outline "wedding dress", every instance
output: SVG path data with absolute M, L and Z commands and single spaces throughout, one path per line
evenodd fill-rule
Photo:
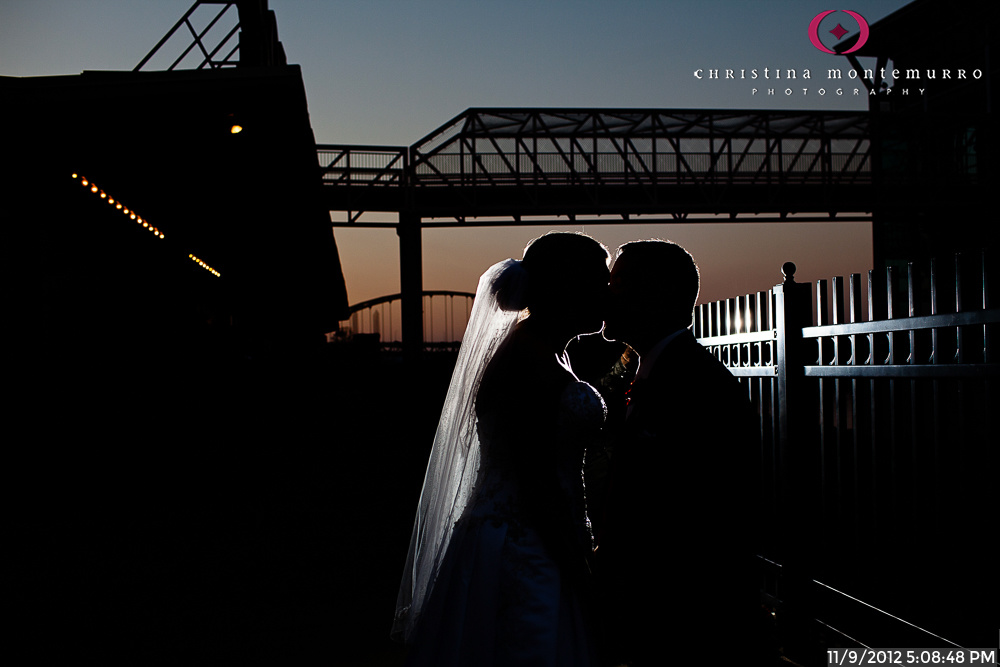
M 409 643 L 409 665 L 590 665 L 594 660 L 583 611 L 592 538 L 586 511 L 582 466 L 587 442 L 597 437 L 607 411 L 599 394 L 589 385 L 576 379 L 564 358 L 557 364 L 552 354 L 541 354 L 526 331 L 528 320 L 515 329 L 518 313 L 504 310 L 505 290 L 517 289 L 514 259 L 492 267 L 482 278 L 428 466 L 399 598 L 394 633 Z

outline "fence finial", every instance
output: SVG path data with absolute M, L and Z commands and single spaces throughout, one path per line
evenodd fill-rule
M 794 274 L 796 270 L 796 265 L 792 262 L 787 262 L 782 265 L 781 270 L 784 277 L 784 284 L 794 283 Z

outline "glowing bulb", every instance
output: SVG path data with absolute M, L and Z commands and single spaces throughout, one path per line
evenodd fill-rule
M 130 215 L 130 219 L 134 220 L 136 219 L 136 215 L 133 213 Z
M 230 130 L 231 134 L 237 134 L 241 132 L 243 128 L 242 127 L 242 126 L 238 124 L 233 124 Z
M 78 178 L 78 174 L 73 172 L 72 177 L 74 179 Z
M 97 193 L 99 189 L 98 188 L 95 184 L 91 188 L 91 190 L 92 192 Z
M 102 199 L 107 197 L 106 193 L 104 193 L 103 190 L 100 194 L 100 196 Z
M 115 202 L 115 200 L 113 198 L 109 197 L 108 200 L 109 204 L 114 204 Z
M 117 203 L 115 208 L 120 210 L 122 209 L 122 205 L 121 203 Z
M 83 178 L 81 182 L 83 186 L 86 186 L 90 183 L 86 180 L 88 179 Z

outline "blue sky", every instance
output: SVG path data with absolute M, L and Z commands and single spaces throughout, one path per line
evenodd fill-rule
M 840 8 L 820 0 L 699 1 L 627 0 L 269 0 L 289 62 L 302 66 L 316 142 L 410 145 L 468 107 L 517 106 L 695 108 L 866 109 L 865 96 L 818 94 L 830 66 L 849 70 L 845 59 L 822 53 L 809 44 L 808 22 L 822 10 Z M 187 0 L 0 0 L 0 74 L 10 76 L 74 74 L 84 70 L 131 70 L 193 3 Z M 670 237 L 687 245 L 701 264 L 708 296 L 715 298 L 766 288 L 780 279 L 778 267 L 789 258 L 799 264 L 801 277 L 811 279 L 870 269 L 870 240 L 867 224 L 808 224 L 788 225 L 696 225 L 589 227 L 585 229 L 613 247 L 634 237 Z M 425 230 L 425 289 L 474 289 L 476 276 L 488 265 L 507 256 L 519 256 L 525 242 L 548 229 Z M 395 233 L 381 230 L 336 230 L 351 303 L 397 290 Z M 812 69 L 812 81 L 797 80 L 790 97 L 783 94 L 786 82 L 695 79 L 695 69 L 765 69 Z M 902 0 L 858 0 L 849 6 L 872 23 L 908 3 Z M 766 87 L 777 87 L 777 95 L 766 96 Z
M 811 68 L 815 77 L 832 66 L 847 68 L 846 60 L 818 52 L 808 41 L 807 26 L 812 17 L 831 6 L 824 0 L 691 1 L 679 0 L 270 0 L 289 61 L 302 67 L 318 142 L 409 144 L 470 106 L 648 107 L 653 108 L 865 108 L 865 97 L 804 94 L 751 95 L 752 82 L 698 81 L 692 73 L 699 68 Z M 0 74 L 11 76 L 74 74 L 86 69 L 132 69 L 193 3 L 183 0 L 0 0 Z M 851 4 L 872 23 L 907 3 L 901 0 L 869 0 Z

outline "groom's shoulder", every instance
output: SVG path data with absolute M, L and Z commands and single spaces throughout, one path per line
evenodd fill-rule
M 733 377 L 728 368 L 707 348 L 700 343 L 689 330 L 685 330 L 668 348 L 670 352 L 671 365 L 693 367 L 703 372 L 707 372 L 718 377 Z
M 724 393 L 734 394 L 739 392 L 739 383 L 726 365 L 696 339 L 690 331 L 686 331 L 668 347 L 669 353 L 662 356 L 654 367 L 651 375 L 660 382 L 669 383 L 693 395 L 704 392 L 715 394 Z

